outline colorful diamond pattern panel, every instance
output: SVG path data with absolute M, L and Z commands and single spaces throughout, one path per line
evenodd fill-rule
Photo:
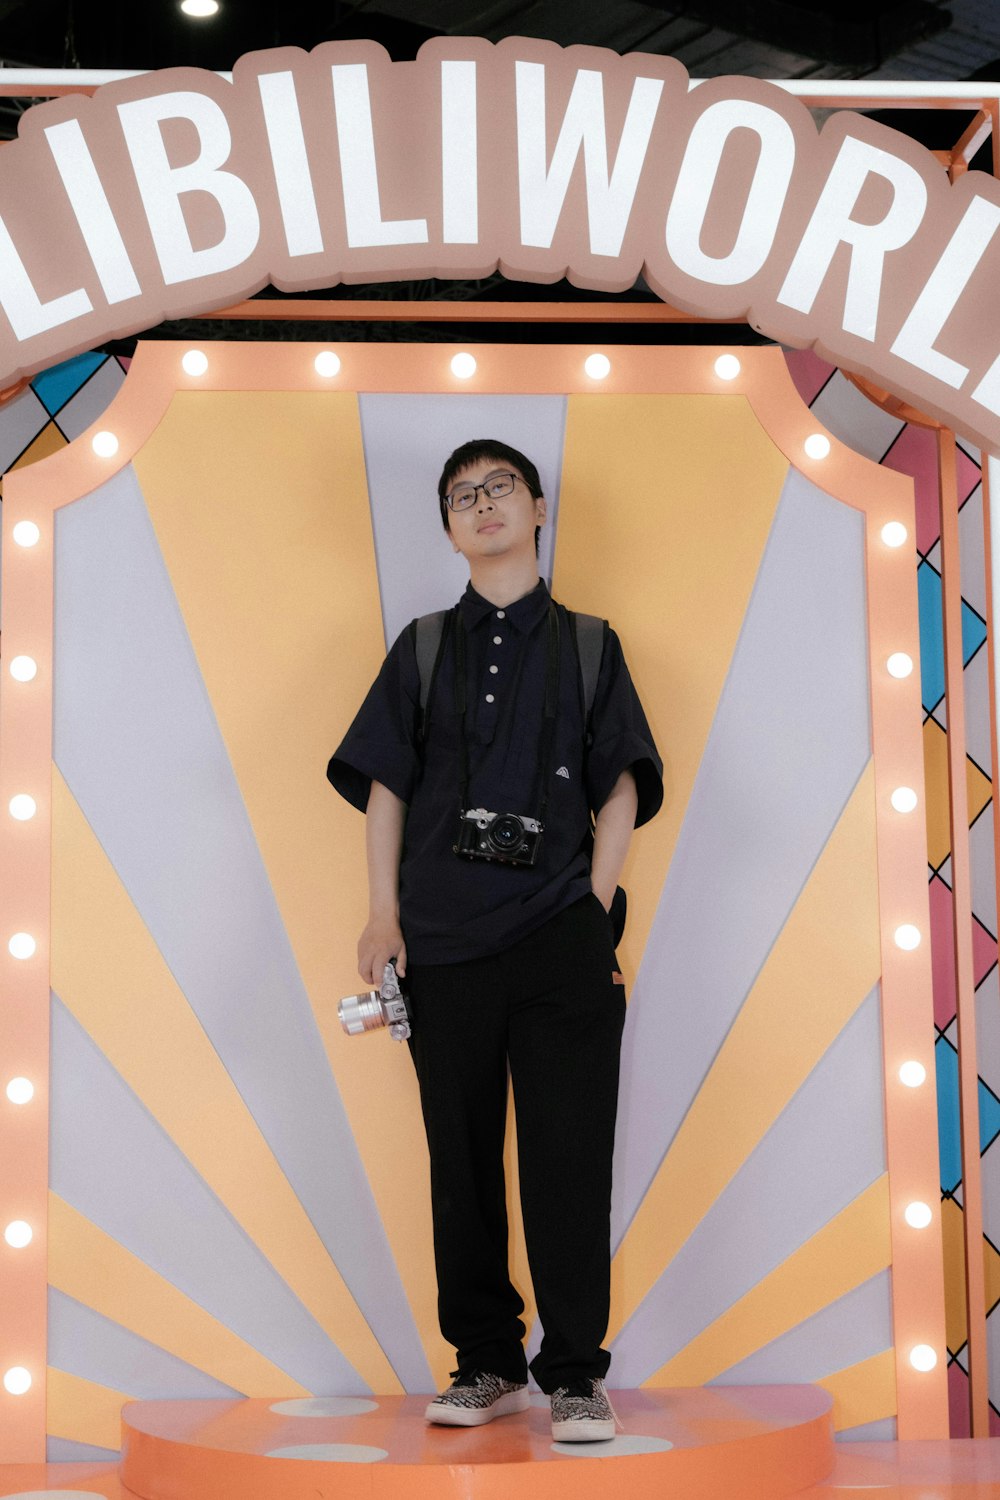
M 100 368 L 115 362 L 96 352 L 88 352 L 67 360 L 37 375 L 31 383 L 32 388 L 50 415 L 54 417 L 86 384 Z
M 940 536 L 937 470 L 937 453 L 935 436 L 931 430 L 906 425 L 881 461 L 888 467 L 913 479 L 916 505 L 917 550 L 925 557 Z M 958 452 L 957 475 L 958 500 L 960 508 L 981 481 L 981 472 L 978 464 L 964 449 Z M 981 562 L 983 545 L 980 540 L 979 557 Z
M 841 440 L 914 480 L 916 509 L 916 547 L 924 733 L 925 793 L 930 885 L 929 890 L 935 1013 L 941 1179 L 944 1200 L 951 1422 L 953 1436 L 969 1436 L 968 1381 L 961 1357 L 967 1333 L 965 1328 L 957 1058 L 953 1041 L 956 1005 L 950 862 L 951 841 L 947 773 L 947 709 L 945 700 L 937 452 L 934 432 L 888 418 L 858 417 L 857 390 L 845 376 L 807 351 L 786 354 L 793 379 L 803 398 Z M 967 744 L 966 770 L 973 882 L 972 947 L 977 1001 L 988 991 L 995 996 L 997 912 L 992 827 L 986 634 L 986 598 L 982 485 L 978 450 L 960 439 L 956 456 L 962 590 L 962 625 Z M 979 1098 L 989 1322 L 991 1424 L 1000 1435 L 1000 1257 L 1000 1099 L 981 1075 Z M 987 1069 L 993 1019 L 982 1019 L 989 1007 L 980 1003 L 980 1069 Z M 883 437 L 888 439 L 882 453 L 874 451 Z
M 937 570 L 926 560 L 919 563 L 917 575 L 920 629 L 921 677 L 922 702 L 926 711 L 930 713 L 943 698 L 945 689 L 944 640 L 942 620 L 942 580 Z M 986 640 L 986 622 L 974 609 L 963 600 L 962 619 L 963 664 L 967 665 Z
M 958 1056 L 955 1046 L 944 1036 L 939 1036 L 935 1047 L 942 1192 L 953 1194 L 961 1182 L 961 1151 L 959 1105 Z M 980 1153 L 985 1153 L 1000 1133 L 1000 1101 L 980 1078 L 979 1083 L 979 1113 Z
M 953 955 L 953 903 L 951 890 L 938 875 L 929 882 L 929 897 L 934 988 L 935 1024 L 943 1031 L 956 1015 L 956 988 Z M 997 942 L 973 914 L 972 923 L 973 969 L 975 985 L 979 986 L 996 963 Z
M 950 856 L 951 842 L 948 799 L 947 764 L 947 734 L 935 717 L 927 717 L 923 727 L 927 833 L 928 843 L 928 857 L 933 870 L 939 870 Z M 967 757 L 966 766 L 966 781 L 971 823 L 975 821 L 990 804 L 992 793 L 990 781 L 977 764 Z M 993 912 L 990 930 L 996 920 Z

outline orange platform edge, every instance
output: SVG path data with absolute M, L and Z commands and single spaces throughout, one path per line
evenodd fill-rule
M 547 1399 L 536 1396 L 529 1410 L 474 1430 L 427 1425 L 423 1415 L 426 1396 L 372 1397 L 367 1411 L 325 1416 L 323 1401 L 271 1403 L 266 1400 L 129 1402 L 124 1408 L 121 1479 L 124 1490 L 147 1500 L 313 1500 L 326 1496 L 350 1500 L 508 1500 L 513 1491 L 532 1500 L 589 1500 L 607 1496 L 611 1484 L 626 1486 L 631 1500 L 658 1500 L 665 1493 L 683 1494 L 686 1500 L 779 1500 L 824 1480 L 835 1461 L 830 1398 L 822 1389 L 806 1386 L 742 1387 L 616 1391 L 610 1394 L 625 1430 L 609 1443 L 552 1445 Z

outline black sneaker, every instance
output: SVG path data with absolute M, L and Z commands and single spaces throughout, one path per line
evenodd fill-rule
M 614 1438 L 617 1416 L 612 1407 L 602 1380 L 594 1377 L 571 1382 L 551 1393 L 551 1427 L 553 1439 L 564 1442 L 607 1440 Z
M 455 1373 L 451 1386 L 426 1407 L 425 1416 L 429 1422 L 467 1427 L 483 1425 L 500 1416 L 529 1409 L 529 1397 L 527 1383 L 514 1383 L 494 1374 L 475 1370 Z

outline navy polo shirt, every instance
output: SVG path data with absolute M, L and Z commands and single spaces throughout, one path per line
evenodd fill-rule
M 420 683 L 411 627 L 401 633 L 326 772 L 331 784 L 354 806 L 365 811 L 372 780 L 378 780 L 408 805 L 399 883 L 400 921 L 410 962 L 442 964 L 489 956 L 523 937 L 591 890 L 587 841 L 591 810 L 596 815 L 624 769 L 632 768 L 638 789 L 637 827 L 653 817 L 662 802 L 662 765 L 615 632 L 608 633 L 592 710 L 592 744 L 587 750 L 580 668 L 565 607 L 556 604 L 560 623 L 558 709 L 548 776 L 549 800 L 536 864 L 519 868 L 455 855 L 462 786 L 462 748 L 455 699 L 455 631 L 449 630 L 434 686 L 426 740 L 421 746 L 418 734 Z M 466 631 L 466 732 L 470 771 L 468 806 L 538 818 L 541 798 L 540 770 L 550 594 L 541 579 L 533 591 L 502 610 L 468 587 L 457 607 Z

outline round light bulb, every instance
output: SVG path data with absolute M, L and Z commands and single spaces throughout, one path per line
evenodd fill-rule
M 813 459 L 823 459 L 829 454 L 831 447 L 829 439 L 823 434 L 815 433 L 805 439 L 804 448 L 807 455 Z
M 21 793 L 11 797 L 9 804 L 9 812 L 16 820 L 23 821 L 29 820 L 35 815 L 37 808 L 35 800 L 28 794 Z
M 6 1371 L 3 1377 L 3 1383 L 6 1390 L 13 1395 L 23 1395 L 31 1388 L 32 1379 L 28 1370 L 22 1367 L 12 1367 Z
M 25 1221 L 16 1220 L 9 1223 L 4 1230 L 4 1237 L 8 1245 L 14 1248 L 24 1248 L 31 1242 L 33 1235 L 32 1227 Z
M 37 673 L 37 665 L 33 658 L 26 655 L 19 655 L 12 659 L 10 665 L 10 674 L 16 681 L 27 682 L 33 680 Z
M 96 434 L 92 440 L 93 451 L 100 457 L 112 457 L 117 453 L 119 446 L 119 440 L 115 434 L 105 429 Z
M 894 940 L 897 946 L 904 951 L 912 951 L 919 946 L 921 939 L 921 934 L 918 928 L 911 924 L 903 924 L 895 929 Z
M 12 530 L 12 537 L 15 543 L 25 548 L 35 546 L 39 541 L 41 534 L 39 527 L 33 521 L 23 520 L 16 523 Z
M 907 528 L 901 522 L 893 521 L 885 524 L 881 530 L 881 538 L 886 545 L 893 548 L 898 548 L 904 544 L 908 536 Z
M 183 13 L 192 18 L 206 18 L 216 15 L 219 9 L 218 0 L 181 0 L 180 8 Z
M 937 1353 L 930 1345 L 921 1344 L 914 1347 L 910 1353 L 910 1363 L 917 1371 L 927 1372 L 933 1369 L 937 1363 Z
M 894 789 L 890 797 L 891 805 L 898 813 L 910 813 L 916 808 L 918 801 L 917 793 L 911 787 L 901 786 Z
M 593 353 L 587 357 L 584 363 L 584 370 L 588 377 L 595 380 L 604 380 L 611 371 L 611 363 L 608 357 L 602 353 Z
M 714 365 L 715 374 L 720 378 L 727 381 L 735 379 L 742 369 L 740 361 L 734 354 L 724 354 L 717 358 Z
M 886 667 L 890 675 L 898 679 L 904 679 L 912 673 L 913 667 L 913 660 L 907 653 L 899 652 L 893 654 L 886 660 Z
M 912 1088 L 918 1087 L 926 1081 L 926 1070 L 922 1064 L 915 1060 L 908 1060 L 901 1065 L 898 1072 L 899 1079 L 906 1086 Z
M 205 374 L 208 368 L 208 358 L 202 350 L 192 349 L 186 352 L 181 361 L 183 369 L 188 375 L 196 377 Z
M 451 371 L 458 379 L 467 379 L 476 373 L 477 363 L 475 357 L 469 353 L 465 352 L 454 355 L 451 361 Z
M 10 1079 L 6 1087 L 6 1094 L 9 1101 L 14 1104 L 21 1105 L 30 1102 L 34 1095 L 34 1087 L 30 1080 L 21 1076 Z
M 37 946 L 34 938 L 29 933 L 19 932 L 10 937 L 8 948 L 12 956 L 22 960 L 30 958 L 34 955 Z
M 341 368 L 341 361 L 338 355 L 332 351 L 321 351 L 314 360 L 314 367 L 319 375 L 327 378 L 336 376 Z
M 931 1208 L 925 1202 L 915 1201 L 907 1205 L 904 1211 L 906 1222 L 912 1227 L 919 1229 L 925 1228 L 931 1223 L 932 1217 Z

